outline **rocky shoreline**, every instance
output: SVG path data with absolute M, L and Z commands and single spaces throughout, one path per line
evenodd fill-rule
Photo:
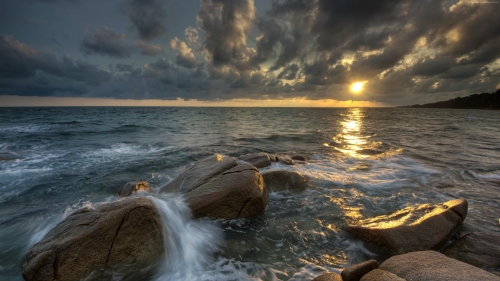
M 151 200 L 140 195 L 154 192 L 147 182 L 138 181 L 126 183 L 117 194 L 122 198 L 114 202 L 97 204 L 93 209 L 83 208 L 73 213 L 55 227 L 38 243 L 29 250 L 22 268 L 23 277 L 26 281 L 103 280 L 146 280 L 155 274 L 162 260 L 165 249 L 163 239 L 165 235 L 159 212 Z M 372 260 L 345 268 L 341 274 L 328 273 L 314 279 L 315 281 L 338 280 L 348 281 L 359 280 L 499 280 L 500 262 L 499 235 L 486 233 L 470 233 L 458 239 L 446 248 L 451 238 L 461 226 L 467 215 L 468 204 L 465 199 L 456 199 L 435 204 L 424 204 L 403 209 L 390 214 L 364 220 L 345 227 L 346 232 L 391 256 L 381 264 Z M 308 179 L 299 173 L 287 170 L 273 170 L 260 173 L 259 168 L 267 167 L 273 162 L 292 165 L 304 163 L 308 159 L 301 155 L 256 153 L 244 155 L 238 158 L 215 155 L 205 158 L 186 170 L 168 184 L 159 189 L 160 193 L 182 194 L 194 217 L 227 220 L 239 218 L 253 219 L 265 213 L 270 191 L 300 192 L 307 188 Z

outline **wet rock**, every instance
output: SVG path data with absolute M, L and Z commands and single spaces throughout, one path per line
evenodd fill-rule
M 276 154 L 271 156 L 271 160 L 274 162 L 278 162 L 287 165 L 294 165 L 295 163 L 293 159 L 289 156 L 284 154 Z
M 419 251 L 391 257 L 380 265 L 379 269 L 393 273 L 399 277 L 409 281 L 432 281 L 436 280 L 445 281 L 468 281 L 472 280 L 493 281 L 500 281 L 499 277 L 481 269 L 448 257 L 435 251 Z
M 276 170 L 272 171 L 266 171 L 261 173 L 266 187 L 270 191 L 301 191 L 307 188 L 307 179 L 301 174 L 297 172 L 284 170 Z
M 305 161 L 309 160 L 304 156 L 300 155 L 293 155 L 292 154 L 291 159 L 301 161 Z
M 235 158 L 215 156 L 211 156 L 192 167 L 166 186 L 161 189 L 164 192 L 170 192 L 183 193 L 186 202 L 192 210 L 193 216 L 197 218 L 204 217 L 228 219 L 243 218 L 252 218 L 263 214 L 268 203 L 268 190 L 265 188 L 263 179 L 256 167 L 249 165 L 238 165 Z
M 327 273 L 313 279 L 311 280 L 314 281 L 342 281 L 342 277 L 338 274 L 334 273 Z
M 475 233 L 470 233 L 460 238 L 447 248 L 444 253 L 447 256 L 486 270 L 496 272 L 500 272 L 500 235 L 488 233 L 474 232 Z
M 414 207 L 410 207 L 397 211 L 393 214 L 381 216 L 360 221 L 358 225 L 348 225 L 345 230 L 355 236 L 363 240 L 374 244 L 384 251 L 392 255 L 402 254 L 414 251 L 431 250 L 439 250 L 460 227 L 467 214 L 467 201 L 464 199 L 457 199 L 442 203 L 434 204 L 425 204 Z
M 118 193 L 119 196 L 124 197 L 129 196 L 136 193 L 141 191 L 146 192 L 152 192 L 153 190 L 146 181 L 131 181 L 133 182 L 128 182 L 122 187 Z
M 7 161 L 11 159 L 4 157 L 0 156 L 0 161 Z
M 239 157 L 239 159 L 248 163 L 258 168 L 263 168 L 268 166 L 271 165 L 271 161 L 270 156 L 266 153 L 261 152 L 263 153 L 259 153 L 247 154 Z
M 86 208 L 76 211 L 55 227 L 38 243 L 33 246 L 28 252 L 21 272 L 26 281 L 51 281 L 82 280 L 112 280 L 112 275 L 122 275 L 125 280 L 148 278 L 153 274 L 164 253 L 163 232 L 160 216 L 156 208 L 149 199 L 135 197 L 98 205 L 93 209 Z
M 387 271 L 382 270 L 378 269 L 374 269 L 365 275 L 359 280 L 362 281 L 405 281 L 407 280 L 401 278 L 394 274 Z
M 369 272 L 379 267 L 379 263 L 374 260 L 370 260 L 365 262 L 353 265 L 346 268 L 341 272 L 341 276 L 343 281 L 358 281 L 365 275 Z

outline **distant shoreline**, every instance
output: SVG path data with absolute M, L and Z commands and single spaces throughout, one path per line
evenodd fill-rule
M 446 101 L 442 101 L 434 103 L 423 104 L 423 105 L 418 104 L 406 106 L 400 106 L 400 108 L 426 108 L 449 109 L 477 109 L 496 110 L 500 110 L 500 88 L 496 92 L 492 93 L 487 93 L 475 94 L 465 97 L 459 97 Z

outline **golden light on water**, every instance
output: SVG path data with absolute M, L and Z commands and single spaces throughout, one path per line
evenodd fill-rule
M 366 82 L 357 82 L 351 85 L 351 91 L 355 93 L 358 93 L 362 91 L 363 89 L 363 87 Z
M 365 157 L 367 156 L 357 154 L 358 151 L 362 150 L 367 143 L 366 136 L 363 136 L 360 131 L 361 131 L 362 121 L 364 116 L 361 110 L 357 108 L 352 108 L 354 109 L 349 109 L 348 114 L 345 115 L 345 119 L 340 122 L 342 129 L 342 134 L 337 136 L 337 142 L 343 143 L 343 146 L 336 148 L 338 150 L 353 157 Z

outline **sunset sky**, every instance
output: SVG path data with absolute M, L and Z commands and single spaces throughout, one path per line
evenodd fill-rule
M 498 1 L 416 0 L 200 0 L 0 0 L 0 106 L 68 105 L 207 106 L 388 106 L 433 102 L 483 92 L 494 92 L 500 85 L 500 5 Z

